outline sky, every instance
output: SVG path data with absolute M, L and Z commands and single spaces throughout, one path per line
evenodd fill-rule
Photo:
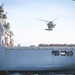
M 69 0 L 0 0 L 0 6 L 3 2 L 4 4 L 4 9 L 6 14 L 7 11 L 7 19 L 6 21 L 10 23 L 11 29 L 13 31 L 14 35 L 14 45 L 16 45 L 20 44 L 22 46 L 36 45 L 36 46 L 41 43 L 48 44 L 75 44 L 75 33 L 74 35 L 75 31 L 75 1 Z M 53 30 L 54 31 L 45 31 L 45 30 L 47 27 L 47 23 L 43 21 L 37 20 L 39 19 L 48 20 L 46 21 L 51 21 L 55 19 L 56 18 L 58 19 L 54 21 L 54 25 L 55 23 L 56 25 Z

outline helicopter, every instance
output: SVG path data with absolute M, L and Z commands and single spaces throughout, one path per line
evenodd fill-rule
M 54 30 L 52 29 L 57 25 L 52 22 L 54 21 L 58 18 L 54 19 L 53 21 L 49 21 L 40 19 L 37 19 L 45 22 L 47 22 L 48 29 L 44 29 L 50 31 Z

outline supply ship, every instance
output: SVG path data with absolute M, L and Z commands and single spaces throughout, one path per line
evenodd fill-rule
M 3 6 L 0 6 L 0 75 L 17 75 L 17 74 L 14 73 L 18 73 L 18 75 L 20 75 L 33 75 L 29 73 L 33 73 L 34 75 L 34 73 L 49 72 L 63 72 L 67 73 L 72 72 L 70 73 L 75 72 L 75 44 L 40 44 L 37 46 L 32 45 L 30 46 L 14 46 L 13 33 L 10 29 L 10 23 L 8 22 L 6 22 L 7 16 L 6 18 L 6 14 L 4 14 Z

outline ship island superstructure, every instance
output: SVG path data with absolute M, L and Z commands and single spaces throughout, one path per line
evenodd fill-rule
M 13 46 L 13 33 L 10 29 L 10 23 L 8 22 L 6 22 L 7 16 L 6 18 L 6 14 L 4 14 L 4 11 L 3 6 L 4 5 L 0 6 L 0 44 L 4 46 Z

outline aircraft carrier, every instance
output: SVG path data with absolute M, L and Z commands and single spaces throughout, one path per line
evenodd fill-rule
M 37 46 L 32 45 L 30 46 L 14 46 L 13 41 L 14 43 L 13 37 L 13 33 L 10 29 L 10 23 L 5 20 L 6 18 L 7 20 L 6 14 L 4 14 L 3 6 L 0 6 L 0 75 L 54 75 L 55 73 L 55 72 L 59 75 L 64 73 L 65 74 L 71 73 L 69 74 L 72 75 L 75 73 L 75 44 L 40 44 Z M 58 74 L 59 73 L 61 74 Z

